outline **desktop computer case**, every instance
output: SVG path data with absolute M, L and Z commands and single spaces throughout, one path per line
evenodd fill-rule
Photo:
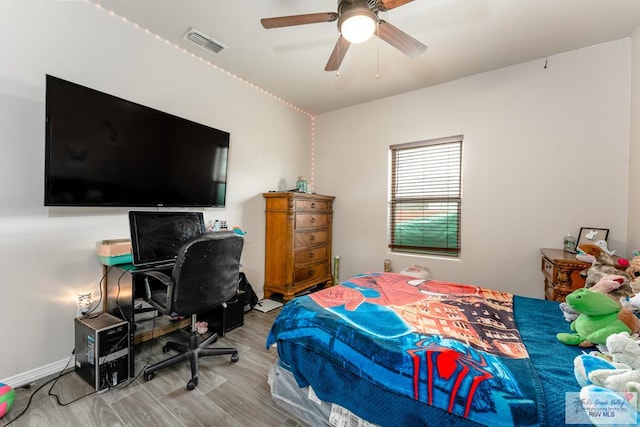
M 78 374 L 98 391 L 116 386 L 130 377 L 130 366 L 129 323 L 108 313 L 101 313 L 75 318 L 75 370 Z

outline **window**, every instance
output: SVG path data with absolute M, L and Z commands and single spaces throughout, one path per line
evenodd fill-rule
M 462 148 L 462 136 L 445 138 L 390 146 L 391 158 L 391 174 L 389 220 L 389 246 L 393 251 L 420 254 L 439 255 L 457 257 L 460 253 L 461 174 Z

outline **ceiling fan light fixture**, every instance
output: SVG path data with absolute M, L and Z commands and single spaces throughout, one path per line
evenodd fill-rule
M 348 41 L 355 44 L 364 42 L 370 38 L 374 34 L 377 23 L 377 15 L 372 11 L 365 7 L 356 7 L 343 12 L 341 15 L 338 23 L 341 35 Z

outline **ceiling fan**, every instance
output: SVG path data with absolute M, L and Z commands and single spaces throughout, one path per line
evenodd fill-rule
M 261 19 L 262 26 L 267 29 L 326 22 L 333 22 L 337 20 L 338 28 L 340 35 L 325 67 L 325 71 L 337 71 L 341 64 L 351 44 L 363 42 L 375 34 L 381 39 L 410 57 L 417 56 L 426 50 L 427 46 L 417 40 L 386 21 L 378 18 L 378 13 L 390 10 L 408 3 L 413 0 L 338 0 L 338 12 L 315 13 L 268 18 Z

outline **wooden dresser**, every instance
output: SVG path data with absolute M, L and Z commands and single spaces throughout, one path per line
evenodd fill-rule
M 289 192 L 271 192 L 262 194 L 266 201 L 265 276 L 264 297 L 269 299 L 274 293 L 281 294 L 285 302 L 293 298 L 296 294 L 320 284 L 332 284 L 331 270 L 332 226 L 332 205 L 335 197 L 316 194 Z
M 580 275 L 582 271 L 591 267 L 590 263 L 581 262 L 576 259 L 576 254 L 571 253 L 558 249 L 544 248 L 540 250 L 542 257 L 541 268 L 544 275 L 544 281 L 545 299 L 561 302 L 565 301 L 565 296 L 577 289 L 585 286 L 585 278 Z

